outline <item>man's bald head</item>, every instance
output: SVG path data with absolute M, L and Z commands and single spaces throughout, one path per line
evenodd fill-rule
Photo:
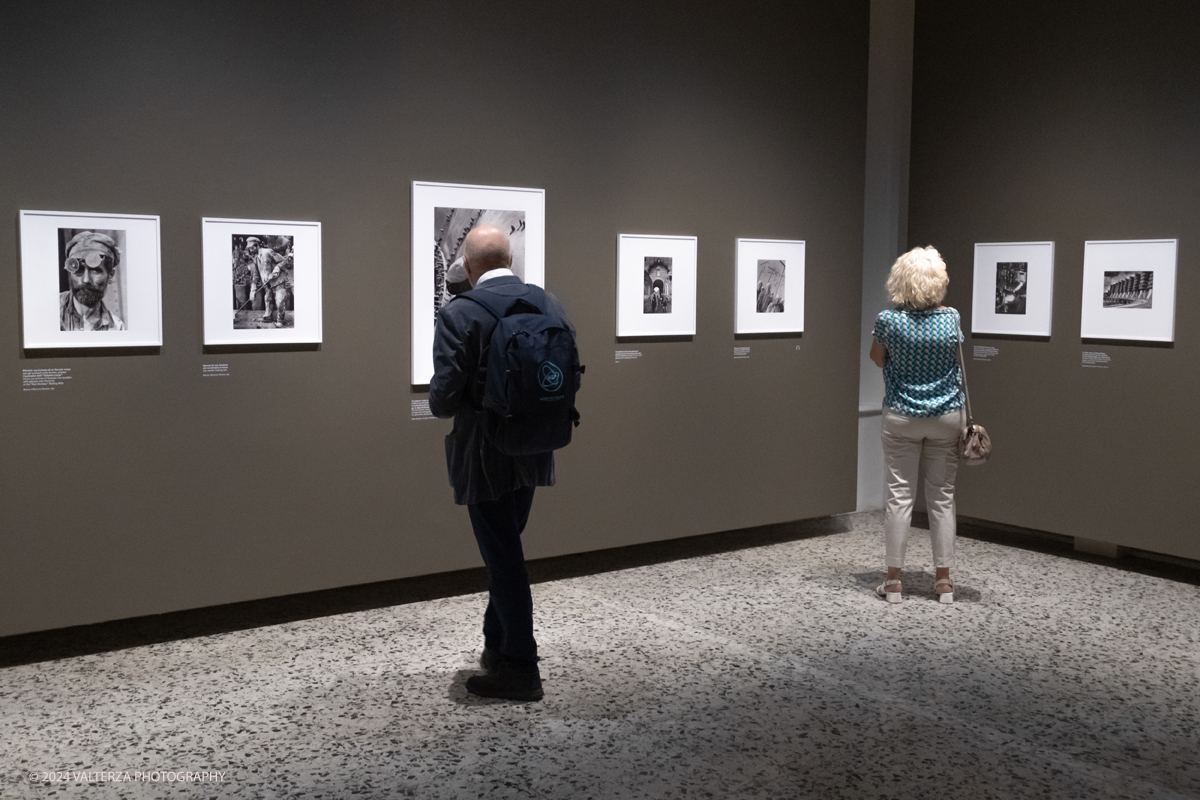
M 468 233 L 464 242 L 463 254 L 464 262 L 470 282 L 473 286 L 483 274 L 494 269 L 506 269 L 511 267 L 512 256 L 508 234 L 493 226 L 480 226 L 473 229 Z

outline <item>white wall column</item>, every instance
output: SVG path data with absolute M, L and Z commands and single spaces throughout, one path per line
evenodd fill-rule
M 882 448 L 880 444 L 883 383 L 881 371 L 868 359 L 874 316 L 888 305 L 884 284 L 890 267 L 897 256 L 907 248 L 907 215 L 910 145 L 914 12 L 915 0 L 872 0 L 870 14 L 869 69 L 864 204 L 863 281 L 859 416 L 857 509 L 862 510 L 882 508 L 884 495 Z

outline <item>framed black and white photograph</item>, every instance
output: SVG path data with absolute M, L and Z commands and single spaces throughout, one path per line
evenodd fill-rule
M 1028 262 L 997 262 L 996 270 L 995 313 L 1004 314 L 1023 315 L 1027 314 Z
M 645 264 L 643 292 L 643 313 L 652 314 L 660 314 L 671 313 L 672 283 L 672 274 L 673 256 L 645 256 L 644 260 Z
M 1174 340 L 1175 294 L 1177 252 L 1177 239 L 1150 240 L 1085 241 L 1081 333 L 1083 339 L 1119 339 L 1170 342 Z
M 696 265 L 697 239 L 693 236 L 619 234 L 618 239 L 618 293 L 617 336 L 651 336 L 694 335 L 696 307 Z
M 160 225 L 158 216 L 37 211 L 20 211 L 23 335 L 25 349 L 46 348 L 153 346 L 162 345 L 160 269 Z
M 204 344 L 209 345 L 292 343 L 318 343 L 322 342 L 321 247 L 321 223 L 301 222 L 202 218 L 204 278 Z
M 1153 293 L 1154 271 L 1105 271 L 1102 308 L 1118 308 L 1148 310 L 1153 309 Z
M 802 333 L 804 326 L 805 261 L 806 247 L 805 241 L 738 238 L 736 245 L 735 312 L 735 333 Z
M 768 313 L 782 313 L 785 309 L 786 272 L 787 265 L 785 259 L 756 259 L 756 273 L 757 281 L 755 313 L 759 314 Z
M 545 192 L 539 189 L 481 186 L 413 181 L 412 189 L 412 384 L 428 385 L 434 371 L 432 347 L 436 314 L 455 295 L 470 288 L 462 261 L 463 244 L 469 230 L 481 226 L 494 226 L 508 234 L 513 256 L 512 271 L 523 280 L 541 287 L 544 283 L 545 212 Z
M 1047 337 L 1051 335 L 1054 268 L 1054 242 L 1017 242 L 1013 243 L 977 243 L 975 247 L 971 333 Z

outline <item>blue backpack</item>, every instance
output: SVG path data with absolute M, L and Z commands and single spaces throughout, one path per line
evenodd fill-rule
M 494 287 L 484 286 L 459 295 L 486 309 L 497 321 L 482 368 L 482 424 L 484 435 L 501 453 L 514 456 L 544 453 L 564 447 L 571 442 L 573 428 L 579 425 L 579 416 L 574 404 L 584 368 L 580 365 L 574 330 L 557 306 L 549 302 L 542 288 L 527 284 L 504 284 Z

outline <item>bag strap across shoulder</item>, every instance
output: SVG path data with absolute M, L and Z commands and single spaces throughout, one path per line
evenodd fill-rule
M 484 286 L 462 293 L 459 298 L 471 300 L 482 307 L 498 320 L 503 319 L 514 302 L 522 301 L 537 308 L 539 312 L 544 313 L 545 304 L 540 288 L 529 284 L 520 284 L 526 291 L 519 295 L 502 294 Z
M 969 428 L 973 423 L 973 418 L 967 380 L 963 351 L 962 342 L 964 338 L 960 323 L 957 327 L 958 338 L 957 339 L 957 349 L 958 353 L 962 388 L 966 404 L 967 416 L 968 417 L 967 424 Z
M 458 299 L 464 299 L 472 301 L 486 310 L 494 317 L 498 319 L 502 318 L 502 314 L 494 308 L 494 301 L 490 302 L 479 296 L 475 296 L 474 290 L 458 295 Z

